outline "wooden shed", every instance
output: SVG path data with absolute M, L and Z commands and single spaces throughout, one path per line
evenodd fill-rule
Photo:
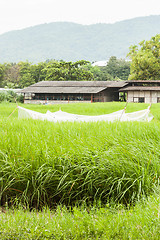
M 27 87 L 20 91 L 24 94 L 24 103 L 43 103 L 41 104 L 50 103 L 58 103 L 79 102 L 103 102 L 118 101 L 119 99 L 119 89 L 125 86 L 126 84 L 125 82 L 121 81 L 42 81 Z

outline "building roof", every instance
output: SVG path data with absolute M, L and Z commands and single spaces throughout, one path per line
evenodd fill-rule
M 160 83 L 160 80 L 129 80 L 127 81 L 125 82 L 127 83 Z
M 126 87 L 119 89 L 119 92 L 134 91 L 160 91 L 160 86 L 129 86 L 127 87 Z
M 39 82 L 21 90 L 21 93 L 97 93 L 102 91 L 108 88 L 121 88 L 128 84 L 122 81 L 42 81 L 40 82 Z
M 28 87 L 27 90 L 25 89 L 20 92 L 27 93 L 97 93 L 102 91 L 106 89 L 107 88 L 101 87 L 82 87 L 84 88 L 80 87 L 33 87 L 35 88 L 31 87 Z

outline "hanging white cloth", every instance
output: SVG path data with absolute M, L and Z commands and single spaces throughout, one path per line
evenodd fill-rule
M 123 110 L 118 111 L 108 114 L 95 116 L 81 115 L 64 112 L 60 110 L 56 112 L 51 113 L 53 112 L 47 111 L 45 114 L 41 113 L 18 106 L 18 118 L 29 118 L 43 120 L 47 120 L 53 122 L 67 122 L 65 121 L 74 122 L 74 121 L 81 122 L 90 122 L 105 121 L 109 122 L 118 121 L 150 121 L 153 119 L 153 115 L 150 114 L 150 107 L 144 110 L 139 111 L 130 113 L 125 113 L 125 111 Z
M 147 109 L 138 111 L 136 112 L 128 113 L 124 113 L 121 118 L 120 121 L 146 121 L 150 122 L 153 118 L 153 116 L 150 112 L 150 105 Z

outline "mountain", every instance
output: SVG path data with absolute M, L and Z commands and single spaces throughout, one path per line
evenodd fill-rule
M 58 60 L 62 59 L 66 61 L 75 61 L 83 59 L 85 60 L 94 61 L 105 60 L 110 58 L 110 56 L 115 56 L 118 58 L 125 58 L 129 51 L 129 47 L 134 44 L 137 44 L 143 40 L 148 40 L 153 36 L 160 33 L 160 15 L 154 15 L 156 16 L 141 17 L 123 21 L 112 24 L 105 24 L 83 25 L 66 22 L 56 22 L 47 24 L 43 24 L 27 28 L 21 30 L 11 31 L 0 35 L 0 63 L 9 62 L 29 61 L 35 63 L 47 60 L 48 59 L 54 59 Z

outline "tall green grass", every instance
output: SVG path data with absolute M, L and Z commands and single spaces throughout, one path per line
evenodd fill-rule
M 84 206 L 80 207 L 74 207 L 70 210 L 63 206 L 59 206 L 54 212 L 44 208 L 43 211 L 28 211 L 23 209 L 22 207 L 11 210 L 12 209 L 7 210 L 3 209 L 0 215 L 0 238 L 4 240 L 15 239 L 23 240 L 28 239 L 50 239 L 63 240 L 67 239 L 84 240 L 93 240 L 97 239 L 102 240 L 114 239 L 117 240 L 121 239 L 126 240 L 149 240 L 159 240 L 160 224 L 160 198 L 158 193 L 148 199 L 148 200 L 139 201 L 134 208 L 124 209 L 122 205 L 114 206 L 108 205 L 104 207 L 100 206 L 94 206 L 88 207 Z
M 153 121 L 149 123 L 127 122 L 123 122 L 108 123 L 104 122 L 90 123 L 53 123 L 45 121 L 23 120 L 17 120 L 17 116 L 15 112 L 8 120 L 7 116 L 12 112 L 16 105 L 2 105 L 0 107 L 3 111 L 2 117 L 0 121 L 0 181 L 1 193 L 0 191 L 1 205 L 6 203 L 13 204 L 19 200 L 22 204 L 27 204 L 31 207 L 41 207 L 47 205 L 52 207 L 62 203 L 68 205 L 72 205 L 85 202 L 89 204 L 94 202 L 101 201 L 104 205 L 108 202 L 112 202 L 122 203 L 127 205 L 133 203 L 144 196 L 149 196 L 159 184 L 160 170 L 160 165 L 159 160 L 160 156 L 159 141 L 160 141 L 159 104 L 152 106 L 152 112 L 157 114 Z M 55 111 L 61 107 L 62 110 L 80 114 L 83 108 L 83 114 L 94 115 L 107 113 L 122 109 L 126 103 L 109 103 L 105 104 L 91 104 L 47 106 L 32 106 L 25 106 L 31 109 L 44 112 L 48 109 Z M 147 104 L 130 104 L 126 107 L 128 111 L 134 111 L 146 108 Z
M 126 106 L 126 102 L 118 102 L 120 103 L 115 102 L 109 103 L 111 102 L 108 102 L 104 103 L 80 103 L 64 104 L 44 105 L 27 104 L 23 105 L 24 104 L 19 104 L 19 105 L 32 110 L 39 112 L 46 113 L 47 109 L 53 112 L 60 110 L 72 113 L 84 115 L 95 115 L 106 114 L 120 110 L 121 110 Z M 16 107 L 18 105 L 11 103 L 1 103 L 0 106 L 0 116 L 3 117 L 8 117 Z M 148 107 L 148 104 L 137 104 L 129 103 L 126 110 L 127 112 L 131 112 L 140 110 L 144 109 Z M 18 115 L 16 111 L 11 118 L 16 118 Z

